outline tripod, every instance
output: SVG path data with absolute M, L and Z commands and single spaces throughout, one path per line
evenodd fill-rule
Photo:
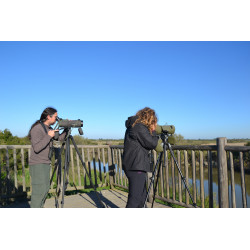
M 146 206 L 150 191 L 154 183 L 157 171 L 158 165 L 159 167 L 158 172 L 156 180 L 156 184 L 154 190 L 153 196 L 152 207 L 153 209 L 153 203 L 154 205 L 156 191 L 159 177 L 162 164 L 162 159 L 164 155 L 164 164 L 165 166 L 166 158 L 166 154 L 167 146 L 170 151 L 171 155 L 174 160 L 174 162 L 177 167 L 180 174 L 182 180 L 188 192 L 194 207 L 197 208 L 197 206 L 193 199 L 193 198 L 189 189 L 187 185 L 186 180 L 182 173 L 177 161 L 174 155 L 171 145 L 168 141 L 169 134 L 166 132 L 162 132 L 161 134 L 161 138 L 163 142 L 163 152 L 160 152 L 152 175 L 150 184 L 148 188 L 148 190 L 144 204 L 144 209 Z
M 62 189 L 62 195 L 61 208 L 65 207 L 64 206 L 64 199 L 66 188 L 67 190 L 68 181 L 67 177 L 69 172 L 70 154 L 70 141 L 72 142 L 81 162 L 89 178 L 90 184 L 93 189 L 94 187 L 94 190 L 100 203 L 101 203 L 102 207 L 106 207 L 101 200 L 97 191 L 96 192 L 96 187 L 93 183 L 81 155 L 73 137 L 71 134 L 71 130 L 70 128 L 67 132 L 65 139 L 60 150 L 56 164 L 50 181 L 50 186 L 52 182 L 57 169 L 58 169 L 57 178 L 57 188 L 56 192 L 55 205 L 57 209 L 59 207 L 58 198 L 61 190 L 60 190 L 61 176 L 62 173 L 61 168 L 61 160 L 62 152 L 65 145 L 65 152 L 64 169 L 64 173 Z

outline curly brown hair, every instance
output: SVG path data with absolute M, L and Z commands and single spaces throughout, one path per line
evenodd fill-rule
M 150 107 L 146 107 L 143 109 L 139 110 L 135 115 L 139 117 L 137 119 L 132 126 L 133 128 L 137 123 L 141 123 L 145 125 L 149 130 L 152 135 L 153 127 L 157 122 L 158 119 L 154 110 L 149 108 Z

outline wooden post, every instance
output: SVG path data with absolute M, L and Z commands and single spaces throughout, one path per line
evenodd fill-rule
M 25 176 L 25 172 L 24 157 L 24 150 L 25 149 L 21 148 L 21 157 L 22 167 L 22 171 L 23 185 L 23 192 L 26 192 L 26 187 Z
M 110 188 L 113 189 L 114 187 L 113 188 L 114 178 L 114 164 L 112 160 L 113 159 L 112 156 L 111 148 L 109 146 L 108 151 L 108 157 L 109 173 L 109 180 Z
M 241 171 L 241 182 L 242 198 L 242 202 L 243 208 L 247 208 L 247 200 L 246 191 L 245 176 L 244 168 L 243 159 L 243 152 L 239 152 L 240 167 Z
M 179 201 L 182 202 L 182 181 L 180 173 L 178 173 L 178 182 L 179 188 L 178 187 L 179 191 L 178 189 L 179 193 Z M 177 153 L 178 163 L 181 170 L 181 157 L 180 152 L 181 151 L 177 150 Z
M 205 206 L 205 202 L 204 187 L 204 178 L 203 163 L 204 165 L 203 158 L 203 151 L 201 151 L 199 152 L 200 158 L 200 191 L 201 205 L 203 209 Z
M 105 153 L 104 148 L 102 148 L 102 155 L 103 161 L 102 159 L 103 163 L 104 177 L 104 185 L 107 186 L 107 181 L 106 168 Z
M 188 155 L 186 150 L 184 150 L 184 158 L 185 174 L 186 182 L 187 186 L 189 186 L 189 182 L 188 167 Z M 185 193 L 186 199 L 186 204 L 189 205 L 189 195 L 187 189 L 186 190 L 186 195 Z
M 70 156 L 71 160 L 70 158 L 71 162 L 72 170 L 72 176 L 73 182 L 75 185 L 75 179 L 74 164 L 74 160 L 73 147 L 70 147 Z
M 76 154 L 77 156 L 77 163 L 78 177 L 78 186 L 81 186 L 81 179 L 80 168 L 80 164 L 79 159 L 80 161 L 79 156 L 80 155 Z
M 213 208 L 213 179 L 212 170 L 213 172 L 212 167 L 212 151 L 208 151 L 208 181 L 209 197 L 209 208 Z
M 9 156 L 9 152 L 7 147 L 6 149 L 6 167 L 7 177 L 6 175 L 7 179 L 7 197 L 9 200 L 10 193 L 11 195 L 10 186 L 10 171 Z
M 16 194 L 18 190 L 17 175 L 17 165 L 16 154 L 16 150 L 14 147 L 13 152 L 14 166 L 14 176 L 15 188 L 15 192 Z
M 193 177 L 192 181 L 193 183 L 192 182 L 193 186 L 193 197 L 195 204 L 196 202 L 196 164 L 195 155 L 195 151 L 193 150 L 191 151 L 192 161 L 192 179 Z
M 218 180 L 219 188 L 218 186 L 219 200 L 219 207 L 222 208 L 227 208 L 229 207 L 228 188 L 228 178 L 227 163 L 227 159 L 226 155 L 225 146 L 227 143 L 227 139 L 225 138 L 217 138 L 217 154 L 218 174 Z
M 166 185 L 167 195 L 167 199 L 170 199 L 169 184 L 169 171 L 168 156 L 168 151 L 166 151 L 166 160 L 165 164 L 166 172 Z
M 236 202 L 235 187 L 234 173 L 234 169 L 233 154 L 232 152 L 229 153 L 230 159 L 230 166 L 231 172 L 230 170 L 231 174 L 231 193 L 232 207 L 235 208 L 236 208 Z

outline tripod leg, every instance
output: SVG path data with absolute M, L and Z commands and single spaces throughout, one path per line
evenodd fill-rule
M 159 163 L 159 165 L 156 181 L 154 191 L 152 204 L 151 208 L 153 208 L 153 206 L 155 199 L 156 192 L 159 178 L 160 173 L 162 164 L 161 160 Z
M 85 165 L 81 155 L 78 149 L 73 137 L 71 135 L 70 138 L 74 146 L 77 153 L 82 164 L 85 169 L 90 181 L 91 186 L 93 187 L 99 201 L 104 208 L 106 207 L 101 200 L 97 191 L 96 192 L 96 188 L 92 181 L 90 176 Z
M 177 161 L 174 155 L 171 145 L 168 142 L 167 144 L 169 149 L 172 157 L 174 159 L 175 165 L 176 165 L 179 172 L 181 176 L 181 177 L 186 189 L 187 189 L 188 192 L 194 206 L 195 207 L 197 207 L 196 203 L 194 201 L 190 191 L 187 185 L 186 180 L 182 173 Z
M 162 157 L 163 153 L 161 152 L 157 160 L 154 170 L 152 175 L 150 184 L 149 185 L 148 190 L 144 204 L 144 209 L 146 206 L 149 195 L 151 189 L 153 184 L 154 184 L 155 174 L 156 176 L 157 168 L 158 164 L 162 161 Z
M 64 196 L 67 186 L 67 179 L 66 181 L 68 169 L 69 163 L 69 152 L 70 148 L 69 139 L 68 137 L 66 143 L 65 158 L 64 173 L 63 185 L 62 192 L 62 197 L 61 206 L 63 209 L 64 205 Z

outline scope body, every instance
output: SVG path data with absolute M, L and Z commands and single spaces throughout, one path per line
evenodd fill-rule
M 79 128 L 83 127 L 83 121 L 79 119 L 77 120 L 70 120 L 64 119 L 60 119 L 59 118 L 58 123 L 59 128 Z
M 156 133 L 159 134 L 163 133 L 174 134 L 175 132 L 175 126 L 171 125 L 164 125 L 166 126 L 157 125 L 156 129 Z

